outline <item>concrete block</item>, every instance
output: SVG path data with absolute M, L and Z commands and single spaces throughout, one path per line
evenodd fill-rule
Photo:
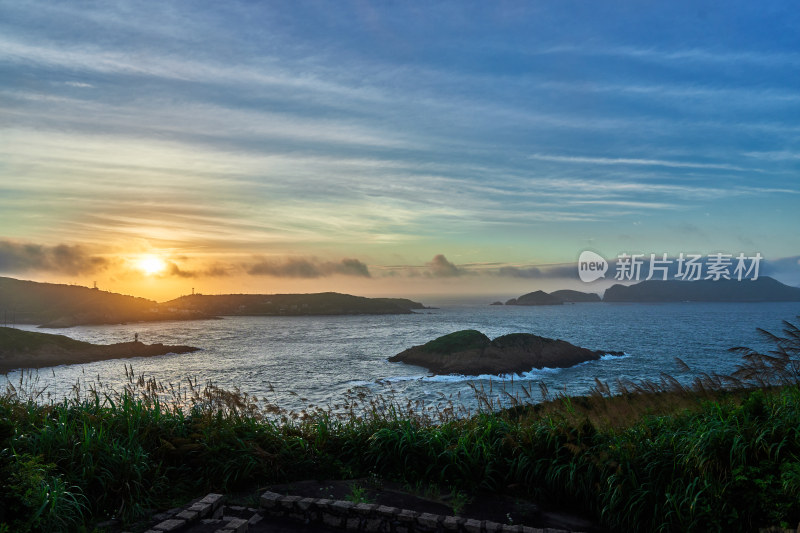
M 420 513 L 405 509 L 399 512 L 395 517 L 395 518 L 399 523 L 407 525 L 410 524 L 415 524 L 416 520 Z
M 299 496 L 284 496 L 279 502 L 282 509 L 291 510 L 295 505 L 298 502 L 303 498 Z
M 354 506 L 353 511 L 362 516 L 369 516 L 373 512 L 380 507 L 376 504 L 363 503 L 359 503 Z
M 201 503 L 211 504 L 213 509 L 215 510 L 220 507 L 223 501 L 224 497 L 222 494 L 210 493 L 200 500 Z
M 445 531 L 449 532 L 451 531 L 455 532 L 460 530 L 460 525 L 461 521 L 458 517 L 452 516 L 446 516 L 442 524 Z
M 316 501 L 316 505 L 321 509 L 326 509 L 335 502 L 334 500 L 326 499 L 322 498 L 324 499 L 317 499 Z
M 487 533 L 503 533 L 503 524 L 491 521 L 486 521 L 484 524 L 484 528 Z
M 186 510 L 198 513 L 199 518 L 204 518 L 210 515 L 212 511 L 212 505 L 199 502 L 196 502 L 187 508 Z
M 282 497 L 280 494 L 268 491 L 261 495 L 260 500 L 260 507 L 267 509 L 272 509 L 278 506 L 280 501 Z
M 169 519 L 161 522 L 154 526 L 153 525 L 153 529 L 160 532 L 174 532 L 179 530 L 186 526 L 186 521 L 178 519 Z
M 481 521 L 474 519 L 467 519 L 463 526 L 465 533 L 481 533 L 482 525 Z
M 309 509 L 310 508 L 312 504 L 314 504 L 316 500 L 313 498 L 303 498 L 297 502 L 297 506 L 301 511 L 305 511 Z
M 347 501 L 339 500 L 334 502 L 329 507 L 330 509 L 335 510 L 342 513 L 347 513 L 356 505 L 351 502 Z
M 232 531 L 232 533 L 246 533 L 248 529 L 248 521 L 241 518 L 233 518 L 223 527 L 226 529 Z
M 431 530 L 435 530 L 441 517 L 430 513 L 424 513 L 416 518 L 417 523 L 422 526 Z
M 395 507 L 391 507 L 380 505 L 377 510 L 377 513 L 388 518 L 391 518 L 400 513 L 400 509 Z
M 175 517 L 176 519 L 180 519 L 190 523 L 199 520 L 200 516 L 199 512 L 194 510 L 186 509 L 178 513 Z

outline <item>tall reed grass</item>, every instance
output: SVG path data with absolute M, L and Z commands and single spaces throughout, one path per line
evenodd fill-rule
M 345 479 L 372 476 L 473 494 L 477 491 L 512 492 L 546 503 L 558 503 L 588 513 L 613 531 L 751 531 L 761 526 L 800 523 L 800 334 L 796 326 L 787 322 L 782 336 L 763 333 L 776 348 L 765 354 L 742 348 L 732 349 L 743 358 L 740 369 L 732 376 L 701 375 L 690 385 L 664 375 L 658 382 L 597 383 L 590 395 L 581 398 L 515 386 L 516 393 L 473 386 L 477 407 L 469 409 L 455 397 L 432 403 L 413 402 L 391 393 L 374 395 L 363 389 L 352 390 L 340 403 L 297 413 L 285 411 L 273 402 L 192 380 L 164 385 L 126 368 L 127 381 L 121 391 L 98 385 L 75 387 L 67 399 L 49 399 L 30 374 L 0 396 L 0 531 L 67 531 L 111 517 L 130 523 L 154 510 L 207 492 L 252 489 L 264 484 L 311 478 Z

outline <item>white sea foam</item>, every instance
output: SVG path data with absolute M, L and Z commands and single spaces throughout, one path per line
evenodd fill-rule
M 796 303 L 775 303 L 767 305 L 710 303 L 676 304 L 596 304 L 544 307 L 508 306 L 500 318 L 497 308 L 486 306 L 444 308 L 434 314 L 301 317 L 233 317 L 217 321 L 184 321 L 95 326 L 77 326 L 64 333 L 77 340 L 105 344 L 130 341 L 136 332 L 154 342 L 200 346 L 204 350 L 192 354 L 94 362 L 39 370 L 38 377 L 54 398 L 70 396 L 74 382 L 86 383 L 95 377 L 120 390 L 128 383 L 121 365 L 132 363 L 136 372 L 166 383 L 184 383 L 187 377 L 269 398 L 284 408 L 301 409 L 309 404 L 324 405 L 338 401 L 347 390 L 357 386 L 379 389 L 381 384 L 398 389 L 398 398 L 460 393 L 469 382 L 488 385 L 489 379 L 498 384 L 512 376 L 432 376 L 424 368 L 390 363 L 384 358 L 432 337 L 468 327 L 489 333 L 491 337 L 513 331 L 526 331 L 535 324 L 537 333 L 556 338 L 571 339 L 583 346 L 608 346 L 611 341 L 626 349 L 626 355 L 601 354 L 600 359 L 565 369 L 541 369 L 513 377 L 527 386 L 542 380 L 553 388 L 567 387 L 570 394 L 588 393 L 596 378 L 611 383 L 618 377 L 658 380 L 659 372 L 672 370 L 674 356 L 683 358 L 696 372 L 725 373 L 735 372 L 736 358 L 719 357 L 734 343 L 769 350 L 752 325 L 779 329 L 783 319 L 796 314 Z M 20 379 L 20 371 L 0 377 L 0 390 Z M 473 405 L 469 394 L 461 402 Z M 26 330 L 37 331 L 36 326 L 22 326 Z M 701 323 L 703 328 L 686 326 Z
M 602 355 L 600 358 L 601 361 L 611 360 L 618 359 L 622 359 L 631 357 L 631 355 L 624 352 L 623 351 L 622 355 L 608 354 Z
M 543 368 L 533 370 L 519 374 L 508 374 L 498 375 L 492 374 L 470 375 L 457 374 L 437 375 L 426 374 L 406 376 L 393 376 L 375 380 L 380 383 L 394 383 L 414 381 L 440 383 L 452 383 L 489 380 L 496 381 L 527 380 L 540 378 L 546 375 L 550 375 L 555 374 L 563 370 L 559 368 Z M 359 385 L 369 384 L 367 382 L 358 382 Z

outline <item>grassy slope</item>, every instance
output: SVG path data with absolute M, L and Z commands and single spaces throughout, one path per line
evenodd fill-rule
M 525 407 L 434 424 L 397 406 L 374 403 L 358 416 L 338 419 L 322 414 L 302 421 L 268 422 L 247 398 L 219 391 L 202 392 L 189 415 L 155 402 L 153 396 L 90 399 L 43 407 L 8 396 L 0 399 L 0 415 L 13 423 L 15 452 L 55 465 L 47 474 L 82 489 L 87 519 L 115 511 L 131 519 L 151 505 L 166 505 L 211 490 L 228 491 L 250 485 L 310 478 L 339 479 L 375 475 L 413 484 L 433 484 L 475 495 L 481 490 L 500 492 L 511 486 L 521 487 L 537 500 L 565 503 L 593 514 L 614 530 L 744 531 L 785 521 L 796 524 L 800 517 L 800 390 L 793 386 L 785 389 L 711 393 L 632 394 L 627 398 L 594 396 L 581 401 L 564 397 L 538 407 Z
M 457 352 L 483 348 L 491 344 L 491 340 L 484 334 L 476 330 L 462 330 L 439 337 L 423 345 L 422 348 L 430 352 L 448 355 Z
M 405 299 L 369 298 L 330 292 L 325 293 L 297 294 L 240 294 L 218 295 L 190 295 L 180 297 L 162 304 L 165 308 L 196 309 L 212 315 L 296 315 L 381 314 L 397 314 L 408 313 L 412 309 L 422 309 L 422 304 Z
M 63 316 L 89 312 L 113 313 L 137 316 L 158 305 L 152 300 L 91 289 L 85 287 L 17 280 L 12 278 L 0 277 L 0 313 L 4 313 L 8 321 L 15 320 L 19 323 L 45 323 Z
M 32 332 L 6 327 L 0 327 L 0 355 L 4 353 L 11 352 L 31 351 L 46 346 L 57 346 L 69 350 L 85 348 L 93 346 L 91 343 L 84 342 L 73 339 L 66 336 L 36 332 Z

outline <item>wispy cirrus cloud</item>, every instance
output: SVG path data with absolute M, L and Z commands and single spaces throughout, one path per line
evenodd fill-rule
M 667 48 L 654 46 L 646 47 L 622 46 L 597 46 L 557 45 L 527 52 L 525 53 L 540 55 L 560 55 L 564 54 L 587 56 L 607 56 L 636 59 L 657 62 L 677 63 L 689 61 L 701 63 L 721 64 L 732 63 L 750 63 L 758 65 L 766 64 L 774 67 L 800 65 L 800 54 L 773 51 L 761 52 L 750 50 L 740 50 L 736 51 L 705 48 Z
M 408 267 L 422 277 L 463 278 L 459 273 L 487 270 L 472 265 L 504 249 L 507 276 L 537 275 L 536 250 L 553 248 L 565 259 L 590 238 L 615 251 L 626 244 L 686 240 L 693 246 L 729 245 L 739 239 L 768 243 L 774 253 L 800 244 L 785 222 L 796 201 L 798 96 L 792 74 L 798 55 L 765 33 L 732 43 L 724 40 L 729 25 L 702 24 L 703 32 L 686 36 L 683 24 L 674 26 L 679 39 L 637 31 L 653 19 L 648 10 L 626 9 L 621 20 L 570 12 L 562 6 L 518 7 L 510 17 L 505 7 L 463 8 L 446 2 L 424 17 L 405 4 L 380 5 L 367 16 L 353 3 L 322 15 L 299 4 L 213 4 L 200 0 L 191 9 L 148 1 L 77 6 L 36 1 L 0 5 L 0 226 L 8 239 L 41 242 L 115 243 L 142 237 L 160 249 L 209 254 L 220 261 L 219 279 L 247 275 L 244 257 L 268 256 L 263 269 L 274 274 L 320 276 L 349 267 L 354 280 L 391 263 L 415 259 L 423 242 L 427 258 L 444 249 L 448 257 Z M 213 275 L 205 264 L 177 260 L 166 275 L 176 280 Z M 777 35 L 776 15 L 748 9 L 749 21 L 764 18 Z M 664 227 L 679 228 L 686 218 L 705 232 L 662 231 Z M 742 213 L 758 217 L 758 223 L 730 230 Z M 342 266 L 336 257 L 369 258 L 369 264 Z M 568 23 L 575 33 L 551 32 Z M 671 10 L 658 16 L 684 20 Z
M 581 156 L 568 156 L 541 154 L 533 154 L 528 157 L 536 160 L 568 163 L 606 165 L 627 165 L 658 166 L 680 168 L 713 169 L 719 170 L 761 172 L 757 169 L 747 168 L 725 164 L 662 160 L 648 159 L 624 158 L 591 157 Z

